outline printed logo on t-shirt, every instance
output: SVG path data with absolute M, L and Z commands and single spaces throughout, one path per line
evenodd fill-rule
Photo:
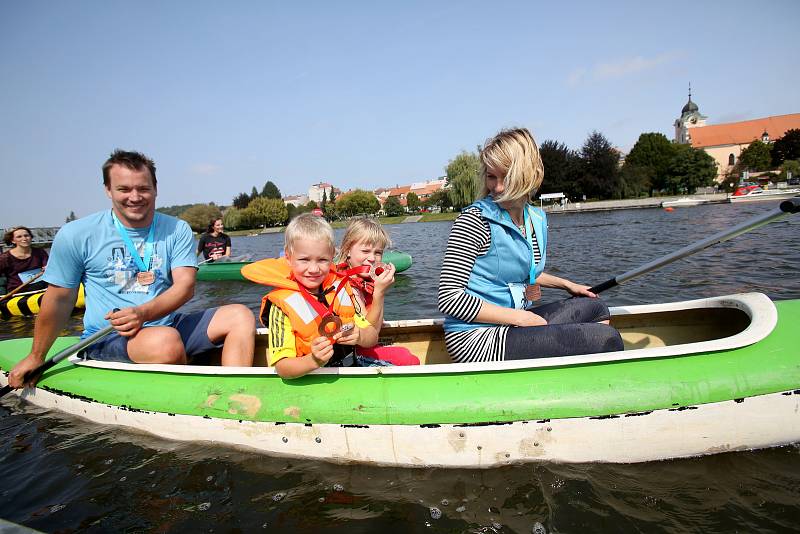
M 107 268 L 105 272 L 108 284 L 114 286 L 113 290 L 120 294 L 140 293 L 145 294 L 149 293 L 152 288 L 159 287 L 159 281 L 165 280 L 160 267 L 163 265 L 163 258 L 158 254 L 156 242 L 148 270 L 154 272 L 155 282 L 148 285 L 143 285 L 139 283 L 136 276 L 139 270 L 136 262 L 124 246 L 113 247 L 111 256 L 107 258 Z M 144 241 L 136 246 L 141 259 L 144 249 Z

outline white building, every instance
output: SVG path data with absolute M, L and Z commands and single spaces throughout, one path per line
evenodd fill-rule
M 308 192 L 308 200 L 313 201 L 319 204 L 323 200 L 323 195 L 328 199 L 330 199 L 333 187 L 330 183 L 320 182 L 309 187 Z
M 297 207 L 308 204 L 309 198 L 307 195 L 291 195 L 283 198 L 284 203 L 293 205 Z

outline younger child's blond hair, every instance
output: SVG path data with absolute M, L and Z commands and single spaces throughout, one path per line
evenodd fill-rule
M 311 213 L 304 213 L 294 218 L 287 226 L 285 232 L 285 252 L 287 255 L 292 253 L 294 244 L 301 239 L 306 239 L 320 241 L 324 242 L 329 245 L 332 252 L 335 251 L 334 233 L 332 227 L 323 217 L 315 215 Z
M 348 251 L 357 243 L 362 242 L 385 249 L 391 246 L 391 240 L 388 234 L 379 222 L 375 220 L 366 218 L 358 218 L 352 220 L 348 225 L 342 240 L 338 261 L 341 262 L 347 261 Z

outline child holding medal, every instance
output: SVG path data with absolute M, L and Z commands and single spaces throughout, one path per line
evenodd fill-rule
M 358 365 L 358 358 L 354 353 L 354 347 L 373 347 L 378 341 L 378 331 L 362 314 L 346 277 L 335 271 L 333 262 L 335 253 L 333 228 L 322 218 L 311 214 L 302 214 L 291 221 L 285 232 L 285 257 L 258 261 L 244 267 L 241 272 L 249 280 L 276 288 L 262 299 L 261 321 L 269 327 L 269 347 L 268 364 L 275 367 L 278 374 L 284 378 L 297 378 L 323 366 Z

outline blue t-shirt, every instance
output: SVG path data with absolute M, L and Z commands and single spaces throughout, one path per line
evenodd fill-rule
M 171 270 L 178 267 L 197 267 L 192 230 L 185 221 L 156 212 L 153 223 L 155 224 L 153 249 L 148 269 L 155 273 L 155 281 L 149 285 L 142 285 L 137 282 L 136 275 L 139 269 L 115 226 L 110 208 L 66 224 L 59 231 L 54 240 L 47 269 L 43 277 L 46 282 L 60 287 L 75 288 L 82 282 L 85 288 L 86 310 L 84 316 L 84 338 L 108 325 L 104 317 L 112 309 L 136 306 L 151 300 L 173 286 Z M 126 229 L 141 258 L 144 256 L 144 244 L 150 230 L 149 226 L 145 228 Z M 172 325 L 173 313 L 160 319 L 145 323 L 145 326 Z

